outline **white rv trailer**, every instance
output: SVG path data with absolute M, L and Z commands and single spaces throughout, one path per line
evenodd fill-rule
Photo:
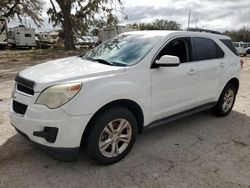
M 98 38 L 99 42 L 103 42 L 116 36 L 122 33 L 132 31 L 138 31 L 139 29 L 130 25 L 116 25 L 118 26 L 110 27 L 106 27 L 98 30 Z
M 35 30 L 34 28 L 30 28 L 26 27 L 23 25 L 19 25 L 19 26 L 11 28 L 9 28 L 8 33 L 8 42 L 11 46 L 16 47 L 29 47 L 29 48 L 37 46 L 36 45 L 35 34 Z
M 7 22 L 5 18 L 0 18 L 0 47 L 4 47 L 3 48 L 7 46 L 8 45 L 7 40 Z
M 55 31 L 50 31 L 52 32 L 40 32 L 38 35 L 39 42 L 42 43 L 54 44 L 58 42 L 59 38 L 59 32 Z

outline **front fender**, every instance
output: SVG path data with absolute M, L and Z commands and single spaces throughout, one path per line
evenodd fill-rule
M 149 120 L 151 107 L 151 96 L 150 77 L 147 72 L 141 73 L 144 75 L 139 77 L 138 73 L 128 72 L 125 74 L 111 75 L 104 77 L 93 78 L 88 80 L 84 80 L 82 90 L 73 99 L 63 106 L 61 107 L 64 111 L 70 115 L 74 116 L 87 115 L 93 114 L 105 105 L 113 101 L 122 99 L 126 99 L 131 100 L 137 103 L 141 108 L 145 117 L 144 121 L 146 124 Z

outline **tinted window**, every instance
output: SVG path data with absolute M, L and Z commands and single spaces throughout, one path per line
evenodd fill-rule
M 173 40 L 166 45 L 157 56 L 156 60 L 160 59 L 163 55 L 170 55 L 179 57 L 181 63 L 187 62 L 191 61 L 190 54 L 190 39 L 186 38 L 178 38 Z
M 224 53 L 221 48 L 217 45 L 216 44 L 217 48 L 217 57 L 219 58 L 223 58 L 224 57 Z
M 218 52 L 218 47 L 215 42 L 210 39 L 195 37 L 194 39 L 193 37 L 193 41 L 195 52 L 195 56 L 194 60 L 199 61 L 204 60 L 215 59 L 219 57 Z
M 238 54 L 235 48 L 235 47 L 239 47 L 239 45 L 240 44 L 236 43 L 233 44 L 231 40 L 225 39 L 223 39 L 219 40 L 226 45 L 224 46 L 227 46 L 234 54 L 238 56 Z
M 32 35 L 28 33 L 25 33 L 25 37 L 31 37 Z

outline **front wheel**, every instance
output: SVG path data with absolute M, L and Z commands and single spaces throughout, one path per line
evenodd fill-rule
M 231 111 L 234 105 L 236 97 L 237 92 L 236 87 L 232 84 L 228 83 L 222 92 L 218 101 L 215 107 L 213 108 L 212 109 L 213 113 L 218 116 L 227 116 Z
M 114 107 L 103 112 L 98 116 L 96 117 L 88 134 L 87 145 L 87 151 L 91 157 L 95 158 L 95 161 L 101 164 L 111 164 L 117 162 L 123 158 L 128 154 L 135 142 L 137 133 L 137 123 L 135 118 L 133 114 L 128 110 L 124 108 L 120 107 Z

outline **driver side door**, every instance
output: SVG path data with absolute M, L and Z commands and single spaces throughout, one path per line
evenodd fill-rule
M 164 118 L 189 109 L 195 107 L 198 82 L 198 74 L 197 63 L 192 62 L 192 56 L 191 39 L 188 37 L 181 37 L 173 39 L 164 46 L 157 55 L 154 61 L 159 60 L 161 56 L 166 55 L 170 55 L 179 57 L 180 61 L 179 66 L 159 67 L 152 65 L 151 72 L 152 96 L 152 117 L 153 121 Z

